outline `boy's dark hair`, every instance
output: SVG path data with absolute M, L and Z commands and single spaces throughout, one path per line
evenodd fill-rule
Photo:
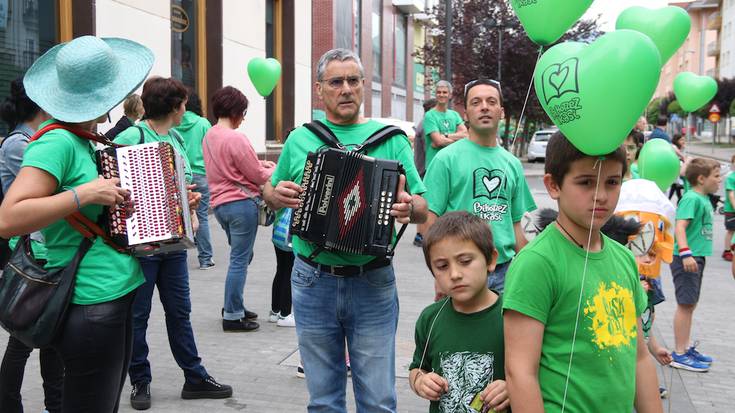
M 660 127 L 664 127 L 667 125 L 668 121 L 668 120 L 667 116 L 661 115 L 657 118 L 657 120 L 656 125 Z
M 551 136 L 547 145 L 545 164 L 545 173 L 550 174 L 555 182 L 561 187 L 565 176 L 569 171 L 571 164 L 575 161 L 587 158 L 598 158 L 594 156 L 587 155 L 577 149 L 564 135 L 560 130 Z M 615 151 L 604 156 L 605 159 L 619 162 L 622 166 L 622 175 L 624 176 L 627 171 L 626 151 L 621 145 Z
M 492 255 L 495 250 L 492 233 L 488 224 L 480 218 L 465 211 L 453 211 L 439 217 L 431 227 L 424 238 L 423 245 L 423 249 L 426 265 L 431 270 L 431 261 L 430 250 L 436 243 L 448 237 L 455 237 L 459 239 L 473 242 L 485 257 L 488 263 L 492 261 Z
M 424 99 L 423 106 L 424 112 L 427 112 L 432 109 L 437 105 L 437 101 L 436 98 L 430 98 L 425 100 Z
M 719 162 L 711 159 L 701 158 L 693 158 L 688 164 L 685 171 L 685 177 L 689 183 L 693 186 L 697 185 L 699 176 L 709 177 L 713 170 L 721 168 Z
M 191 88 L 187 88 L 188 94 L 188 99 L 186 105 L 186 110 L 192 112 L 201 117 L 203 113 L 201 105 L 201 101 L 197 93 L 192 90 Z
M 25 90 L 23 83 L 23 78 L 19 77 L 10 83 L 10 94 L 0 105 L 0 119 L 6 123 L 11 132 L 17 125 L 31 120 L 41 111 L 40 107 L 27 96 Z

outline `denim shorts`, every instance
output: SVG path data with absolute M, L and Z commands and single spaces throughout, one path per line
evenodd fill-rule
M 676 299 L 678 304 L 687 305 L 692 305 L 697 304 L 700 295 L 704 268 L 706 262 L 705 257 L 693 257 L 697 263 L 698 267 L 698 272 L 686 272 L 683 267 L 682 260 L 679 256 L 674 256 L 670 266 L 673 278 Z

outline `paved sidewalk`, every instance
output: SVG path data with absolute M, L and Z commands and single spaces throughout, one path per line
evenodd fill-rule
M 260 228 L 256 241 L 255 256 L 248 275 L 245 296 L 247 308 L 260 314 L 261 329 L 251 333 L 222 333 L 220 311 L 229 250 L 222 229 L 213 219 L 211 225 L 217 267 L 208 271 L 197 270 L 195 254 L 190 254 L 189 261 L 193 308 L 192 321 L 201 357 L 207 370 L 221 382 L 234 385 L 234 397 L 226 400 L 201 400 L 185 401 L 180 398 L 183 376 L 174 361 L 169 350 L 161 306 L 155 298 L 148 330 L 148 339 L 154 380 L 152 384 L 153 402 L 152 412 L 184 413 L 189 412 L 225 412 L 236 411 L 266 413 L 304 412 L 308 398 L 304 380 L 295 377 L 296 345 L 295 329 L 278 327 L 267 322 L 275 263 L 274 251 L 270 239 L 270 228 Z M 659 368 L 660 381 L 665 381 L 671 393 L 671 406 L 665 405 L 664 412 L 735 412 L 735 359 L 729 356 L 735 353 L 735 332 L 732 315 L 735 286 L 728 264 L 717 256 L 708 259 L 701 303 L 695 315 L 694 336 L 701 341 L 701 350 L 714 356 L 716 361 L 710 373 L 700 374 L 665 368 Z M 420 249 L 410 245 L 416 227 L 411 226 L 398 249 L 395 266 L 401 307 L 397 340 L 397 375 L 398 411 L 402 413 L 428 412 L 428 403 L 414 395 L 409 388 L 406 378 L 406 367 L 412 355 L 414 323 L 419 313 L 433 299 L 433 281 L 425 266 Z M 26 412 L 34 413 L 43 411 L 43 396 L 38 364 L 38 353 L 34 351 L 28 363 L 23 390 Z M 663 283 L 668 300 L 657 308 L 656 334 L 667 346 L 673 343 L 672 319 L 675 306 L 672 283 L 668 268 L 664 266 Z M 529 179 L 534 197 L 541 208 L 553 206 L 537 176 Z M 721 253 L 724 234 L 722 215 L 715 216 L 715 251 Z M 133 412 L 128 401 L 130 386 L 126 385 L 122 395 L 121 412 Z M 7 334 L 0 330 L 0 350 L 4 350 Z M 354 403 L 349 389 L 348 410 L 354 413 Z M 530 170 L 538 170 L 539 165 L 526 165 Z

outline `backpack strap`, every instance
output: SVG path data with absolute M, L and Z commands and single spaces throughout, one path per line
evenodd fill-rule
M 329 146 L 335 148 L 343 150 L 347 150 L 345 146 L 340 142 L 336 136 L 325 124 L 317 120 L 315 120 L 310 123 L 304 124 L 304 128 L 305 127 Z
M 360 145 L 354 150 L 357 152 L 362 152 L 372 147 L 377 146 L 391 138 L 400 135 L 406 136 L 405 132 L 397 126 L 391 125 L 387 125 L 380 129 L 375 132 L 369 137 Z
M 136 125 L 135 127 L 139 130 L 139 139 L 138 144 L 142 144 L 145 143 L 144 140 L 144 132 L 142 127 Z

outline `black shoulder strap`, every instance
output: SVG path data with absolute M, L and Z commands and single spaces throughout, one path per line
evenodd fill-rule
M 369 148 L 380 145 L 382 143 L 395 136 L 401 135 L 406 136 L 405 132 L 397 126 L 388 125 L 380 129 L 375 132 L 369 137 L 359 146 L 354 150 L 358 152 L 365 151 Z
M 186 146 L 182 136 L 174 129 L 173 128 L 168 131 L 171 135 L 179 144 L 185 151 L 186 147 Z
M 336 136 L 328 127 L 318 120 L 315 120 L 310 123 L 304 124 L 304 128 L 305 127 L 323 141 L 326 145 L 342 150 L 346 150 L 346 147 L 340 142 Z
M 139 130 L 140 136 L 138 144 L 142 144 L 145 143 L 144 140 L 144 132 L 142 127 L 136 125 L 135 127 Z

